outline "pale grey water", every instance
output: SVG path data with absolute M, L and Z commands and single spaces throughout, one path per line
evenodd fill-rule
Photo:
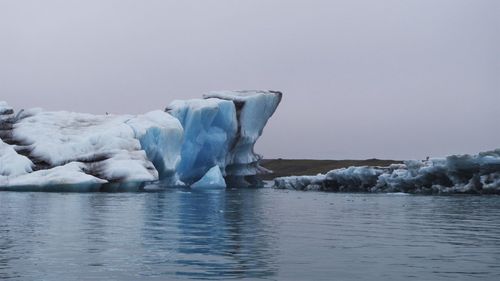
M 500 196 L 417 196 L 386 194 L 342 194 L 288 191 L 268 189 L 233 189 L 209 192 L 170 189 L 162 192 L 140 193 L 37 193 L 0 192 L 0 279 L 27 280 L 161 280 L 194 279 L 337 280 L 500 280 Z

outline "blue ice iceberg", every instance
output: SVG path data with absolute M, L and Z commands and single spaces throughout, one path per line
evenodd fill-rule
M 220 167 L 224 176 L 237 184 L 247 184 L 245 177 L 252 176 L 267 171 L 259 165 L 259 161 L 262 157 L 254 152 L 254 144 L 260 136 L 268 120 L 273 114 L 281 100 L 281 92 L 263 91 L 227 91 L 225 92 L 212 92 L 204 95 L 204 99 L 181 101 L 174 101 L 167 107 L 166 111 L 179 120 L 184 130 L 185 139 L 181 149 L 181 161 L 178 167 L 178 173 L 181 181 L 190 184 L 204 175 L 214 164 Z
M 62 111 L 56 112 L 47 112 L 40 109 L 21 110 L 17 113 L 4 102 L 0 102 L 0 189 L 26 189 L 44 186 L 89 186 L 91 190 L 111 187 L 115 190 L 139 188 L 145 183 L 160 180 L 168 185 L 190 185 L 199 181 L 217 166 L 221 175 L 228 179 L 238 179 L 243 185 L 247 179 L 264 171 L 258 164 L 261 157 L 253 152 L 253 148 L 268 120 L 277 108 L 282 96 L 281 92 L 265 91 L 225 91 L 208 93 L 201 99 L 172 102 L 165 111 L 155 111 L 140 115 L 95 115 Z
M 201 179 L 191 185 L 191 188 L 194 188 L 199 189 L 197 188 L 206 189 L 215 189 L 226 188 L 226 183 L 219 167 L 219 166 L 215 165 L 217 166 L 212 167 Z

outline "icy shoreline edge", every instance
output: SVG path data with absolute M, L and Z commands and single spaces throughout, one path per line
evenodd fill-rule
M 314 176 L 294 176 L 278 177 L 274 179 L 272 186 L 278 189 L 285 189 L 309 191 L 348 192 L 387 193 L 436 194 L 500 194 L 500 149 L 484 152 L 474 155 L 454 155 L 443 158 L 434 158 L 421 161 L 415 160 L 405 161 L 401 164 L 393 164 L 385 167 L 371 166 L 350 167 L 331 170 L 327 173 Z

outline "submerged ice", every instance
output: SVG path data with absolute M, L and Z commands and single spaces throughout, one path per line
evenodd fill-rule
M 344 192 L 394 192 L 436 194 L 462 193 L 477 194 L 487 194 L 491 193 L 500 194 L 500 149 L 485 152 L 474 155 L 455 155 L 444 158 L 436 158 L 423 161 L 407 161 L 403 164 L 395 164 L 388 167 L 352 167 L 334 170 L 327 173 L 314 176 L 301 176 L 283 177 L 275 179 L 274 186 L 281 189 L 314 190 Z
M 168 185 L 186 185 L 207 183 L 202 178 L 217 178 L 217 185 L 221 187 L 220 177 L 235 178 L 244 183 L 247 176 L 254 176 L 264 170 L 257 164 L 261 157 L 253 152 L 253 147 L 267 122 L 276 109 L 281 99 L 281 93 L 269 91 L 235 91 L 231 92 L 212 92 L 199 99 L 172 102 L 165 111 L 155 111 L 140 115 L 94 115 L 61 111 L 57 112 L 47 112 L 40 109 L 22 110 L 16 113 L 6 102 L 0 102 L 0 189 L 28 188 L 35 186 L 71 185 L 95 189 L 112 186 L 117 189 L 141 187 L 145 182 L 161 180 Z M 214 173 L 217 169 L 221 177 Z

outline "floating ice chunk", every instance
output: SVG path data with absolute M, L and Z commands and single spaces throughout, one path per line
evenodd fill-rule
M 446 158 L 435 158 L 424 161 L 406 161 L 404 165 L 400 164 L 387 167 L 353 167 L 329 171 L 323 179 L 319 175 L 312 180 L 310 176 L 296 177 L 284 177 L 275 179 L 275 187 L 280 188 L 305 190 L 316 189 L 327 191 L 393 192 L 416 193 L 436 193 L 440 194 L 453 193 L 470 193 L 474 194 L 495 193 L 500 193 L 500 149 L 485 152 L 474 155 L 453 155 Z
M 254 153 L 254 146 L 268 120 L 274 112 L 280 101 L 282 94 L 278 92 L 266 91 L 224 91 L 220 92 L 214 92 L 204 95 L 205 100 L 199 99 L 172 102 L 165 110 L 179 120 L 184 130 L 184 141 L 181 151 L 181 159 L 178 169 L 179 178 L 188 184 L 195 182 L 203 176 L 209 169 L 215 165 L 219 166 L 223 175 L 240 184 L 249 184 L 242 179 L 246 176 L 253 176 L 257 174 L 267 172 L 267 170 L 259 166 L 260 156 Z
M 200 180 L 191 185 L 191 188 L 202 188 L 207 189 L 222 188 L 226 188 L 226 183 L 219 167 L 217 166 L 213 166 Z
M 334 191 L 365 191 L 366 189 L 376 185 L 379 176 L 384 173 L 385 170 L 380 168 L 374 167 L 369 167 L 365 166 L 363 167 L 352 167 L 335 170 L 331 171 L 326 174 L 326 181 L 328 181 L 328 186 L 329 190 Z
M 253 147 L 268 119 L 274 111 L 281 98 L 281 93 L 250 91 L 248 92 L 220 92 L 220 98 L 211 98 L 173 102 L 166 111 L 153 111 L 140 116 L 126 115 L 95 115 L 62 111 L 56 112 L 47 112 L 40 109 L 22 110 L 16 114 L 5 102 L 0 102 L 0 186 L 21 186 L 23 181 L 30 187 L 38 177 L 46 177 L 38 184 L 76 184 L 81 181 L 85 185 L 90 179 L 91 185 L 97 184 L 91 180 L 97 179 L 99 184 L 105 184 L 105 188 L 115 187 L 119 190 L 128 185 L 133 186 L 159 180 L 166 186 L 190 184 L 199 181 L 204 175 L 215 177 L 212 167 L 218 166 L 220 176 L 243 176 L 254 175 L 264 170 L 257 164 L 260 157 L 253 152 Z M 68 175 L 74 176 L 74 181 L 68 179 Z
M 315 176 L 299 176 L 281 177 L 274 179 L 274 187 L 282 189 L 305 190 L 321 190 L 324 182 L 326 179 L 326 175 L 319 174 Z

